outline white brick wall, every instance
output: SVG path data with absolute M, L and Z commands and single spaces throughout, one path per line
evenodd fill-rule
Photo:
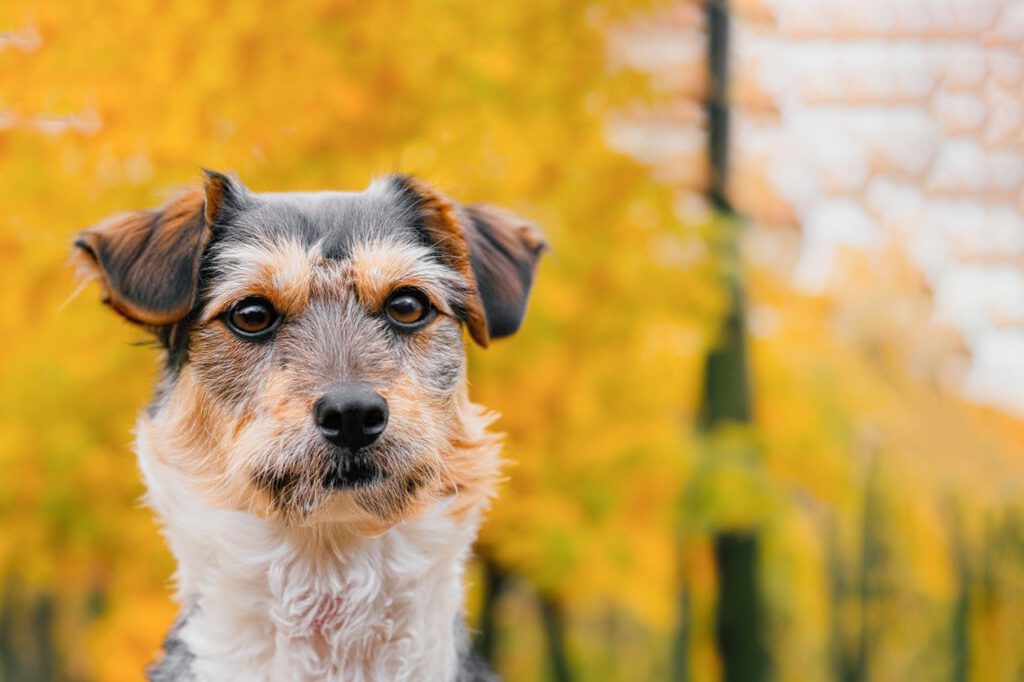
M 730 198 L 758 231 L 793 225 L 801 231 L 801 251 L 793 276 L 794 286 L 815 292 L 843 286 L 835 278 L 837 260 L 848 247 L 868 255 L 882 248 L 902 251 L 919 271 L 933 294 L 933 324 L 955 328 L 971 356 L 959 387 L 971 398 L 1024 414 L 1024 58 L 1024 0 L 732 0 L 732 118 Z M 644 112 L 656 124 L 648 125 L 641 116 L 624 114 L 609 124 L 610 144 L 652 165 L 658 178 L 672 183 L 682 192 L 699 192 L 707 181 L 702 113 L 705 38 L 699 4 L 679 2 L 613 31 L 609 49 L 613 66 L 651 72 L 655 87 L 677 94 L 676 111 Z

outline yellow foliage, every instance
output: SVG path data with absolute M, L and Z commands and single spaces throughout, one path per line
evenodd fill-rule
M 761 576 L 779 679 L 820 679 L 847 669 L 865 637 L 874 679 L 946 679 L 956 606 L 966 594 L 971 673 L 979 679 L 1011 679 L 1022 671 L 1024 429 L 1018 421 L 964 404 L 909 368 L 908 355 L 930 358 L 948 346 L 946 338 L 909 338 L 891 319 L 891 292 L 922 296 L 905 274 L 879 282 L 877 268 L 852 269 L 862 306 L 796 295 L 774 274 L 754 268 L 746 281 L 752 310 L 772 310 L 779 328 L 751 339 L 755 423 L 695 433 L 706 352 L 718 338 L 726 299 L 715 244 L 724 223 L 680 225 L 672 192 L 605 146 L 603 114 L 646 88 L 637 78 L 605 75 L 602 21 L 636 12 L 647 0 L 504 2 L 191 0 L 0 4 L 0 33 L 26 37 L 0 49 L 0 524 L 0 574 L 21 581 L 0 596 L 0 605 L 55 594 L 65 668 L 79 678 L 136 679 L 173 616 L 168 584 L 173 566 L 149 513 L 137 503 L 142 491 L 129 447 L 134 413 L 146 402 L 156 365 L 155 352 L 134 345 L 145 336 L 97 306 L 93 289 L 78 297 L 64 258 L 72 233 L 116 210 L 153 206 L 205 167 L 237 171 L 254 190 L 360 188 L 374 175 L 398 169 L 418 174 L 462 199 L 506 204 L 544 226 L 554 250 L 542 266 L 526 325 L 517 338 L 471 354 L 472 395 L 503 414 L 498 426 L 508 432 L 508 477 L 482 535 L 481 552 L 522 578 L 504 610 L 502 670 L 510 680 L 539 678 L 541 636 L 529 591 L 555 596 L 569 611 L 571 649 L 588 679 L 635 679 L 624 661 L 645 660 L 642 676 L 664 679 L 682 591 L 688 596 L 689 667 L 697 680 L 718 678 L 713 611 L 718 587 L 709 535 L 722 529 L 754 528 L 762 537 Z

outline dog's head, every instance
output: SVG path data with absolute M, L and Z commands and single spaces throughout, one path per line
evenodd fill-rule
M 166 349 L 167 372 L 144 424 L 162 462 L 185 474 L 193 486 L 217 504 L 300 522 L 349 519 L 377 529 L 408 517 L 437 495 L 478 493 L 494 474 L 494 462 L 477 461 L 483 436 L 480 414 L 466 397 L 462 324 L 479 345 L 513 333 L 520 327 L 543 239 L 534 226 L 495 207 L 460 205 L 421 182 L 405 176 L 386 177 L 362 192 L 256 194 L 228 176 L 208 171 L 204 186 L 191 189 L 157 210 L 119 214 L 80 234 L 75 242 L 90 273 L 101 281 L 105 301 L 124 317 L 153 331 Z

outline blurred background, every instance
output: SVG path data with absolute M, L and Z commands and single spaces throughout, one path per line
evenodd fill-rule
M 177 610 L 168 597 L 173 564 L 142 495 L 130 445 L 132 421 L 148 397 L 158 360 L 142 334 L 99 305 L 94 287 L 80 294 L 65 261 L 72 233 L 120 209 L 155 206 L 206 167 L 237 172 L 253 190 L 359 189 L 374 175 L 399 170 L 416 174 L 463 200 L 501 203 L 544 225 L 554 252 L 543 264 L 523 332 L 471 357 L 473 395 L 502 413 L 510 475 L 484 529 L 469 579 L 469 614 L 480 648 L 507 680 L 1022 680 L 1024 672 L 1024 3 L 1017 0 L 551 0 L 522 2 L 282 0 L 46 2 L 0 2 L 0 528 L 0 680 L 137 680 Z

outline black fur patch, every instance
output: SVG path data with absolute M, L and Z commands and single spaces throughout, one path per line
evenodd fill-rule
M 150 665 L 146 670 L 146 677 L 149 682 L 194 682 L 196 678 L 192 670 L 195 657 L 178 637 L 180 631 L 187 621 L 189 613 L 183 613 L 175 622 L 165 638 L 163 644 L 164 653 L 160 660 Z
M 459 652 L 458 670 L 456 676 L 456 682 L 500 682 L 500 678 L 490 667 L 486 660 L 472 647 L 462 614 L 457 616 L 455 625 L 457 644 Z

